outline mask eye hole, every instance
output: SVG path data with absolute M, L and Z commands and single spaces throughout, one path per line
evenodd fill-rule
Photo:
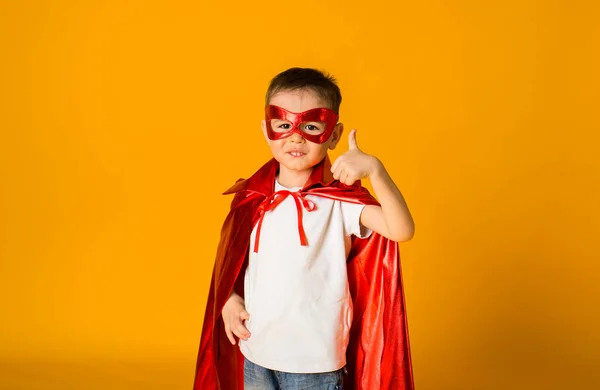
M 292 124 L 288 121 L 281 120 L 277 119 L 272 119 L 271 122 L 271 126 L 274 132 L 279 132 L 281 133 L 286 132 L 292 129 Z
M 323 122 L 305 122 L 300 125 L 300 128 L 304 133 L 317 135 L 322 134 L 323 134 L 326 128 L 326 124 Z

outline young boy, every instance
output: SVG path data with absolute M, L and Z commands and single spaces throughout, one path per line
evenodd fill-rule
M 223 227 L 208 301 L 198 359 L 194 389 L 341 389 L 343 374 L 348 366 L 350 374 L 344 381 L 344 388 L 413 390 L 413 385 L 397 243 L 409 240 L 414 234 L 413 220 L 402 195 L 379 160 L 358 148 L 355 129 L 348 135 L 349 149 L 330 165 L 327 151 L 336 147 L 345 129 L 337 119 L 342 96 L 333 78 L 313 69 L 293 68 L 276 75 L 267 92 L 265 116 L 261 126 L 274 158 L 247 180 L 239 180 L 227 193 L 235 193 L 232 207 Z M 372 198 L 358 181 L 365 178 L 369 179 L 379 202 Z

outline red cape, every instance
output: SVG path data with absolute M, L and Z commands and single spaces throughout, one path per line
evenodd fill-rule
M 347 368 L 349 373 L 344 380 L 344 389 L 371 390 L 410 390 L 414 389 L 398 244 L 373 232 L 368 239 L 353 238 L 347 266 L 350 291 L 353 301 L 354 313 L 347 355 Z M 243 296 L 243 270 L 246 266 L 251 232 L 259 216 L 255 211 L 262 202 L 274 192 L 274 183 L 279 166 L 277 161 L 272 159 L 247 180 L 240 180 L 224 194 L 236 193 L 223 226 L 217 252 L 205 314 L 197 362 L 194 390 L 243 390 L 243 357 L 237 345 L 232 345 L 226 336 L 221 315 L 222 309 L 232 290 Z M 308 193 L 349 202 L 365 204 L 377 204 L 376 200 L 358 183 L 352 186 L 347 186 L 332 178 L 329 161 L 327 157 L 314 168 L 311 176 L 302 190 Z

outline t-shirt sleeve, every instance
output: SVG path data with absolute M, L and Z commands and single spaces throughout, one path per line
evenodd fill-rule
M 348 236 L 353 235 L 361 238 L 365 238 L 369 237 L 372 231 L 360 223 L 360 217 L 365 205 L 361 204 L 357 204 L 348 202 L 341 202 L 341 207 L 344 220 L 344 224 L 345 232 Z

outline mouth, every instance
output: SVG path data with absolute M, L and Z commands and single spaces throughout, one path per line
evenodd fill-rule
M 306 155 L 307 154 L 299 151 L 289 151 L 291 152 L 287 152 L 287 154 L 293 157 L 302 157 Z

